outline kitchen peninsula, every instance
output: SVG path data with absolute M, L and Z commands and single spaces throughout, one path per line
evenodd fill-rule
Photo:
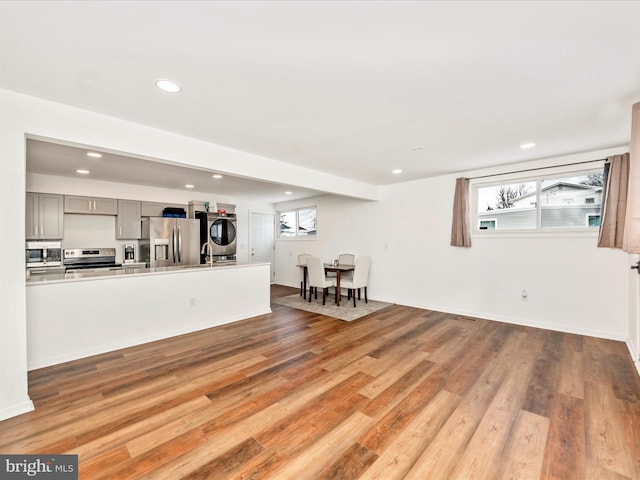
M 28 279 L 26 283 L 28 358 L 28 368 L 33 369 L 216 326 L 264 314 L 270 313 L 270 263 L 246 264 L 197 265 L 190 267 L 171 267 L 98 272 L 91 274 L 64 274 Z

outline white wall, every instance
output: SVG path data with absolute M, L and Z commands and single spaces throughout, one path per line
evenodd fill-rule
M 13 108 L 5 109 L 0 99 L 0 144 L 2 148 L 0 155 L 0 204 L 5 206 L 0 237 L 0 251 L 5 252 L 0 277 L 0 420 L 13 416 L 32 409 L 33 405 L 28 395 L 27 374 L 25 290 L 24 281 L 24 260 L 21 254 L 7 252 L 21 252 L 24 248 L 24 236 L 25 204 L 20 199 L 25 197 L 25 145 L 22 112 Z
M 315 204 L 318 208 L 318 240 L 278 240 L 276 247 L 276 282 L 299 287 L 299 273 L 295 265 L 298 253 L 318 254 L 328 261 L 343 252 L 373 256 L 369 292 L 371 298 L 412 306 L 626 341 L 629 334 L 629 256 L 618 250 L 596 248 L 597 236 L 475 236 L 470 249 L 449 246 L 455 176 L 451 175 L 388 186 L 382 189 L 380 202 L 368 202 L 329 196 L 276 205 L 277 209 Z M 566 159 L 556 159 L 551 162 L 532 162 L 528 167 L 565 163 Z M 583 159 L 603 158 L 600 153 L 586 154 Z M 520 294 L 525 288 L 529 298 L 523 302 Z
M 142 275 L 125 274 L 99 279 L 48 284 L 32 284 L 27 287 L 28 362 L 30 369 L 42 367 L 130 346 L 216 326 L 264 314 L 270 313 L 269 264 L 264 264 L 210 267 Z M 70 307 L 69 298 L 75 299 Z

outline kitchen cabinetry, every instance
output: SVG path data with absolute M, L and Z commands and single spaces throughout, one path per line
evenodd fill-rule
M 125 200 L 117 200 L 116 236 L 116 239 L 141 239 L 141 201 Z
M 76 196 L 64 195 L 64 213 L 92 214 L 113 215 L 117 215 L 118 211 L 118 204 L 117 199 L 93 197 Z
M 26 192 L 26 218 L 25 225 L 26 229 L 25 234 L 27 240 L 39 240 L 62 239 L 64 230 L 63 227 L 64 212 L 62 195 L 40 193 Z
M 177 208 L 182 208 L 187 212 L 187 205 L 181 204 L 173 204 L 158 202 L 149 202 L 143 201 L 141 207 L 141 217 L 161 217 L 164 209 L 168 207 Z

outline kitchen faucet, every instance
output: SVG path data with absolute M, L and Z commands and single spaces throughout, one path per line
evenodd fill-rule
M 209 242 L 204 242 L 201 250 L 201 254 L 205 254 L 205 261 L 211 266 L 213 266 L 213 257 L 212 253 L 213 247 L 211 243 Z M 209 260 L 207 262 L 207 258 L 208 256 Z M 207 256 L 207 252 L 208 250 L 208 254 Z

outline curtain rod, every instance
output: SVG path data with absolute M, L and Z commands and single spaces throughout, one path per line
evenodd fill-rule
M 569 163 L 560 165 L 555 165 L 548 167 L 540 167 L 515 171 L 500 173 L 485 175 L 481 176 L 469 177 L 468 176 L 469 180 L 485 178 L 498 176 L 505 175 L 530 172 L 540 170 L 547 170 L 551 168 L 570 166 L 579 165 L 598 162 L 607 161 L 607 159 L 595 159 L 597 160 L 592 160 L 573 163 Z

